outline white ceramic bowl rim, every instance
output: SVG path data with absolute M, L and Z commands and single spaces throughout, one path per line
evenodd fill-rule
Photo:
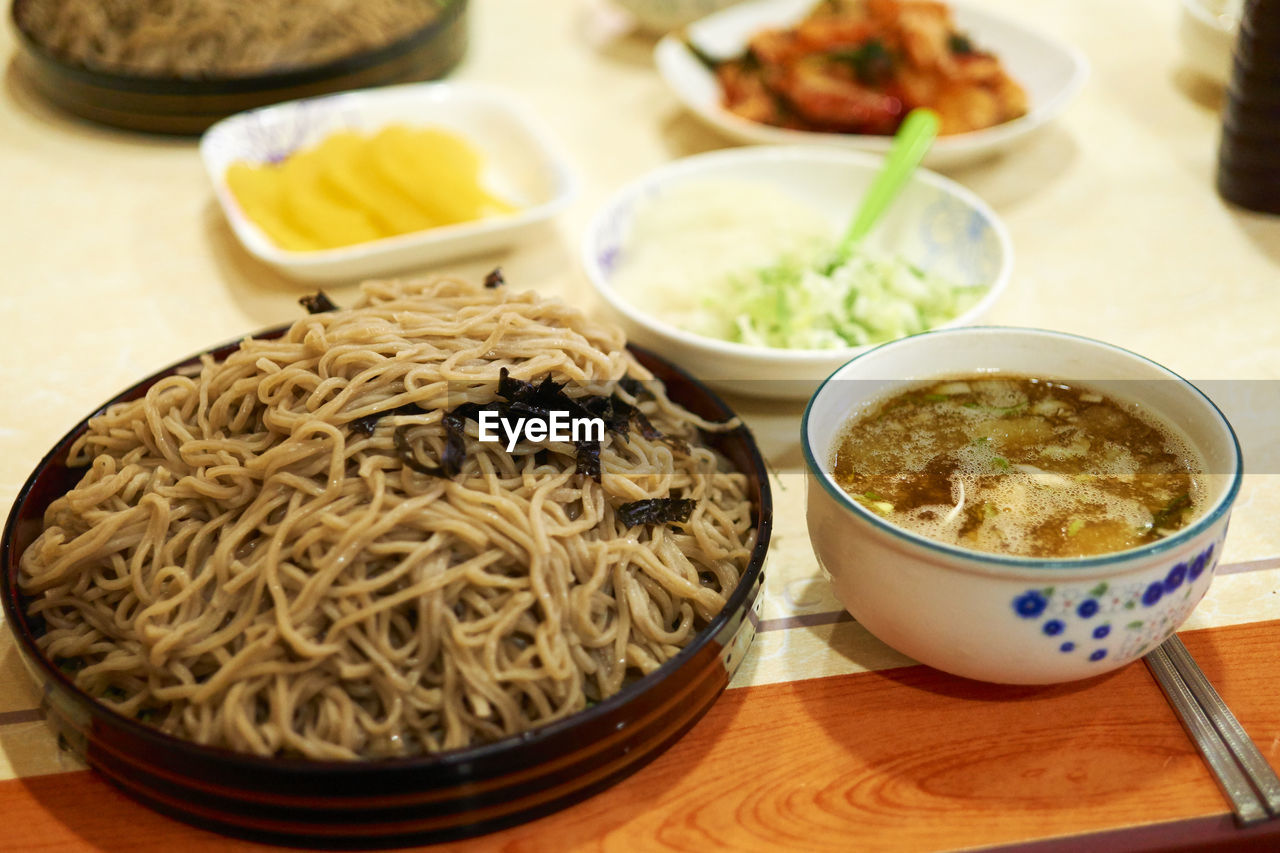
M 1234 429 L 1216 404 L 1190 381 L 1148 358 L 1116 345 L 1074 334 L 1027 327 L 995 326 L 978 326 L 965 328 L 930 331 L 878 345 L 856 356 L 824 380 L 806 406 L 801 425 L 802 452 L 809 471 L 836 501 L 876 528 L 900 540 L 962 560 L 971 568 L 976 565 L 1035 572 L 1062 570 L 1086 570 L 1158 556 L 1176 548 L 1212 526 L 1229 511 L 1241 486 L 1243 473 L 1243 455 Z M 863 507 L 835 483 L 823 464 L 816 459 L 809 438 L 809 419 L 816 402 L 830 383 L 850 364 L 883 348 L 913 345 L 912 341 L 918 338 L 941 335 L 968 335 L 990 330 L 1024 333 L 1085 342 L 1104 347 L 1147 363 L 1177 382 L 1189 392 L 1199 396 L 1220 421 L 1230 439 L 1233 453 L 1230 485 L 1207 511 L 1187 526 L 1157 541 L 1126 550 L 1082 557 L 1053 559 L 1016 556 L 970 550 L 933 540 L 892 524 Z
M 584 241 L 582 258 L 585 268 L 592 272 L 600 267 L 594 238 L 600 231 L 600 223 L 620 205 L 639 197 L 647 187 L 660 185 L 670 178 L 698 172 L 706 165 L 723 162 L 773 160 L 819 160 L 879 170 L 885 158 L 881 154 L 817 144 L 801 145 L 751 145 L 690 155 L 662 166 L 624 185 L 592 219 L 586 230 L 589 239 Z M 618 295 L 611 286 L 598 285 L 596 289 L 615 309 L 651 331 L 725 356 L 767 358 L 786 362 L 856 356 L 882 344 L 873 344 L 821 349 L 768 347 L 723 340 L 694 333 L 667 323 L 633 305 Z M 1010 279 L 1013 260 L 1012 242 L 1006 227 L 990 206 L 968 188 L 931 170 L 918 167 L 912 178 L 954 196 L 982 215 L 996 236 L 1002 260 L 1000 271 L 980 299 L 965 311 L 930 331 L 965 325 L 968 318 L 980 316 L 1002 295 Z M 852 215 L 856 201 L 851 198 L 849 210 Z M 593 281 L 601 278 L 593 273 L 589 276 Z

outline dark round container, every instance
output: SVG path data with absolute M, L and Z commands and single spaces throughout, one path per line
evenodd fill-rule
M 1280 4 L 1273 0 L 1246 0 L 1242 9 L 1241 32 L 1244 37 L 1263 40 L 1273 44 L 1280 44 Z
M 1280 122 L 1275 119 L 1272 111 L 1242 104 L 1237 99 L 1228 99 L 1223 111 L 1223 138 L 1232 142 L 1259 142 L 1267 140 L 1274 144 L 1280 144 Z
M 1239 58 L 1244 67 L 1264 71 L 1270 71 L 1280 67 L 1280 36 L 1265 38 L 1241 30 L 1238 35 L 1234 55 Z
M 1232 171 L 1239 170 L 1262 174 L 1275 169 L 1280 176 L 1280 170 L 1276 169 L 1277 145 L 1275 141 L 1264 137 L 1253 138 L 1236 135 L 1224 140 L 1220 150 L 1219 156 L 1221 167 Z
M 1280 213 L 1280 145 L 1275 141 L 1280 130 L 1280 67 L 1277 62 L 1280 52 L 1280 0 L 1249 0 L 1245 6 L 1235 49 L 1227 103 L 1223 113 L 1223 130 L 1219 148 L 1216 186 L 1220 195 L 1230 203 L 1259 212 Z
M 467 43 L 467 0 L 449 0 L 437 17 L 420 29 L 382 47 L 317 65 L 252 76 L 195 78 L 104 72 L 63 60 L 45 49 L 24 24 L 24 8 L 30 0 L 13 0 L 11 15 L 18 34 L 16 61 L 24 77 L 41 96 L 71 113 L 94 122 L 139 131 L 192 135 L 201 133 L 220 118 L 242 111 L 284 101 L 348 90 L 441 77 L 453 68 L 465 54 Z
M 1280 214 L 1280 175 L 1274 169 L 1251 171 L 1228 163 L 1219 167 L 1216 189 L 1224 199 L 1241 208 L 1262 213 Z
M 1277 55 L 1274 67 L 1267 69 L 1256 64 L 1250 65 L 1235 65 L 1229 84 L 1230 89 L 1240 99 L 1274 103 L 1280 88 L 1280 47 L 1276 47 Z
M 20 555 L 41 531 L 44 508 L 80 480 L 83 471 L 66 465 L 69 447 L 87 428 L 87 417 L 58 442 L 23 485 L 0 540 L 4 615 L 25 664 L 41 688 L 46 716 L 65 744 L 122 790 L 159 811 L 205 828 L 271 842 L 332 847 L 369 847 L 440 841 L 482 834 L 544 815 L 590 796 L 632 773 L 673 743 L 709 709 L 738 667 L 754 635 L 772 519 L 769 473 L 747 428 L 705 436 L 734 466 L 748 476 L 757 540 L 747 569 L 723 611 L 671 660 L 607 700 L 564 719 L 492 744 L 423 757 L 352 762 L 258 757 L 183 741 L 113 712 L 83 693 L 37 649 L 40 620 L 31 618 L 17 582 Z M 707 419 L 731 418 L 732 411 L 703 385 L 652 353 L 631 347 L 638 359 L 665 383 L 670 398 Z M 103 406 L 140 397 L 159 379 L 200 363 L 195 355 L 135 385 Z M 240 345 L 238 340 L 210 351 L 221 359 Z M 283 326 L 259 337 L 282 335 Z

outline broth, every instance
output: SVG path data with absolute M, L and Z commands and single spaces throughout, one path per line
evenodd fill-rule
M 1072 557 L 1118 551 L 1155 541 L 1185 525 L 1199 513 L 1204 499 L 1203 462 L 1176 431 L 1140 410 L 1081 385 L 1030 377 L 986 374 L 934 381 L 891 396 L 847 424 L 832 461 L 835 480 L 855 500 L 898 526 L 941 542 L 984 551 L 1042 558 Z

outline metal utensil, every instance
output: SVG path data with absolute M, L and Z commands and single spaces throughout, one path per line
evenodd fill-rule
M 1145 662 L 1231 803 L 1239 824 L 1249 825 L 1280 816 L 1280 779 L 1264 758 L 1178 637 L 1174 635 L 1145 657 Z

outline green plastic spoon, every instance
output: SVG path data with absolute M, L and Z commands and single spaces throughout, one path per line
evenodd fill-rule
M 854 249 L 871 231 L 913 173 L 935 140 L 939 125 L 939 116 L 929 109 L 914 109 L 906 116 L 895 135 L 890 151 L 881 170 L 864 196 L 847 231 L 838 245 L 831 265 L 833 269 L 847 261 Z
M 743 328 L 751 327 L 750 338 L 768 342 L 768 345 L 786 347 L 791 344 L 777 342 L 790 338 L 797 309 L 816 321 L 805 280 L 808 271 L 829 277 L 850 261 L 859 245 L 873 229 L 913 173 L 937 135 L 939 120 L 934 112 L 922 109 L 910 111 L 900 126 L 882 166 L 859 202 L 850 225 L 834 248 L 819 257 L 783 257 L 771 265 L 757 268 L 749 274 L 729 277 L 729 291 L 736 289 L 743 300 L 731 319 L 741 337 Z M 845 312 L 852 310 L 853 296 L 846 296 Z M 834 332 L 835 326 L 828 322 L 822 327 Z

